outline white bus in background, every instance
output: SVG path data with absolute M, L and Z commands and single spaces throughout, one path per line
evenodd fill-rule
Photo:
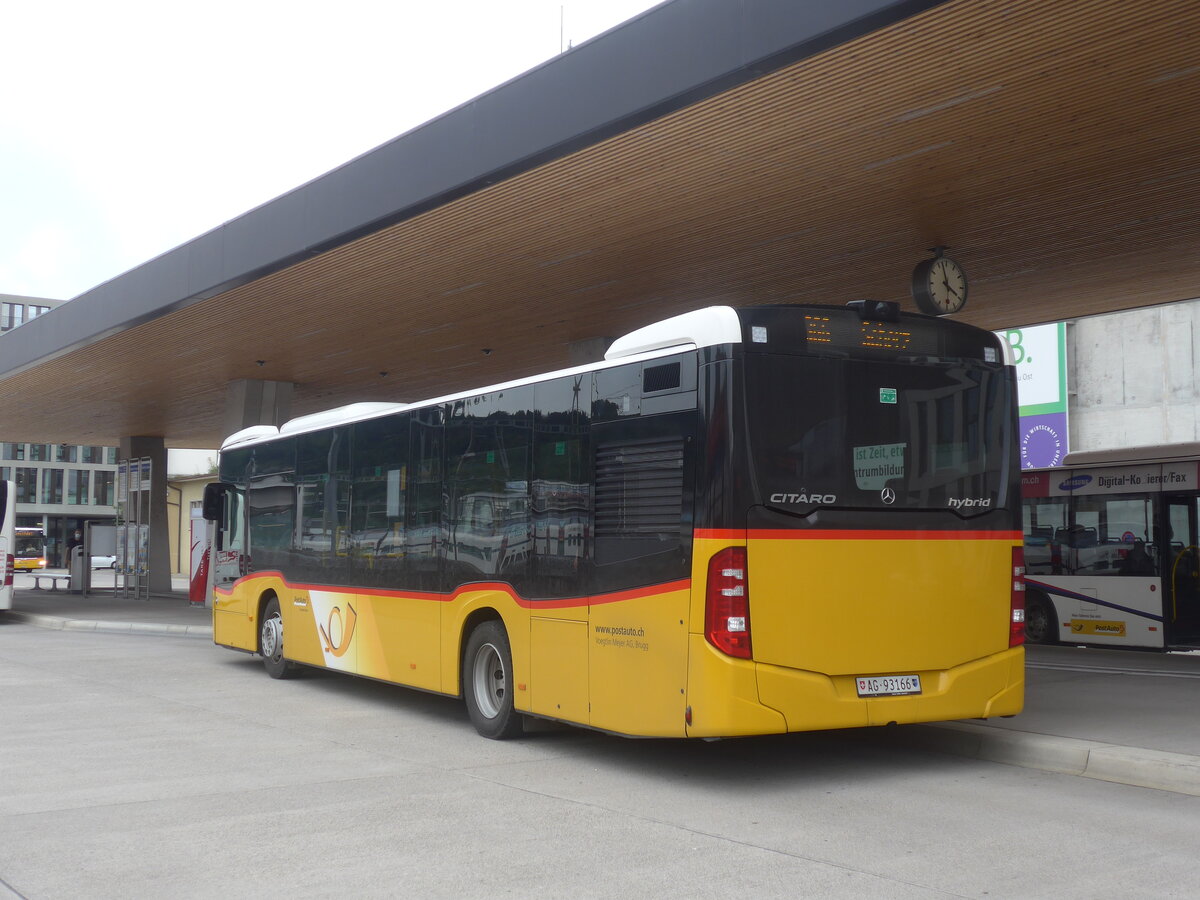
M 15 517 L 16 491 L 15 482 L 0 480 L 0 573 L 0 610 L 12 609 L 13 587 L 15 567 Z
M 1022 481 L 1026 576 L 1026 633 L 1028 642 L 1053 642 L 1151 649 L 1200 648 L 1200 444 L 1180 444 L 1069 454 L 1060 468 L 1022 471 Z

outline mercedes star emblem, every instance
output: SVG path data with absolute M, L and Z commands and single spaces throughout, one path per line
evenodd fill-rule
M 895 502 L 896 496 L 895 492 L 889 487 L 885 487 L 881 492 L 881 498 L 885 504 L 891 504 Z

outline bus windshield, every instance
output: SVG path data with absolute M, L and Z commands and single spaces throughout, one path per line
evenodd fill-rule
M 44 540 L 40 533 L 36 534 L 29 534 L 18 531 L 16 535 L 14 555 L 18 558 L 28 559 L 42 556 Z
M 1010 383 L 1002 367 L 955 360 L 897 360 L 761 355 L 746 357 L 746 405 L 757 503 L 804 515 L 819 507 L 950 510 L 966 517 L 1006 506 L 1011 460 Z M 800 393 L 789 398 L 780 395 L 779 385 L 802 385 Z

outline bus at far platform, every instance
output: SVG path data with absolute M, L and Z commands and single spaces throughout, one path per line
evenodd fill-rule
M 44 529 L 40 527 L 21 527 L 14 528 L 14 552 L 15 560 L 14 564 L 16 571 L 35 572 L 47 567 L 46 542 Z
M 1030 641 L 1160 650 L 1200 649 L 1200 444 L 1190 443 L 1068 454 L 1062 467 L 1022 472 L 1024 534 L 1027 570 L 1027 634 Z
M 630 736 L 721 737 L 1010 715 L 1022 710 L 1024 683 L 1022 548 L 1014 373 L 1007 345 L 990 332 L 948 320 L 901 312 L 896 304 L 859 300 L 845 306 L 708 307 L 648 325 L 615 341 L 601 362 L 407 404 L 362 403 L 239 432 L 226 439 L 203 513 L 215 524 L 213 625 L 216 644 L 261 656 L 269 675 L 286 678 L 300 666 L 324 668 L 462 698 L 474 727 L 489 739 L 517 736 L 529 716 Z

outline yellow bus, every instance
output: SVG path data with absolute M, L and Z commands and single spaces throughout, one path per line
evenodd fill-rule
M 18 571 L 24 571 L 31 572 L 43 569 L 47 566 L 45 533 L 42 527 L 16 527 L 15 532 L 14 568 Z
M 205 517 L 215 522 L 213 621 L 216 644 L 260 655 L 272 677 L 315 666 L 464 698 L 474 727 L 490 739 L 516 736 L 530 715 L 629 736 L 719 737 L 1017 714 L 1024 686 L 1022 562 L 1013 369 L 1004 344 L 990 333 L 959 323 L 901 312 L 896 304 L 862 301 L 845 306 L 710 307 L 653 324 L 618 339 L 599 363 L 411 404 L 364 403 L 236 433 L 221 447 L 220 482 L 205 495 Z

